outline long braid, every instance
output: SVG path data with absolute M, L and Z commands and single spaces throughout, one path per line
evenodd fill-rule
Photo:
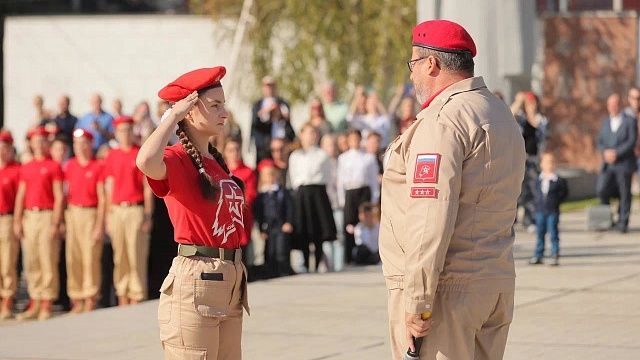
M 242 190 L 244 193 L 245 186 L 243 181 L 239 178 L 232 174 L 227 165 L 225 160 L 223 156 L 216 147 L 209 143 L 208 149 L 210 153 L 222 168 Z
M 212 200 L 216 199 L 217 193 L 220 189 L 219 185 L 205 172 L 202 156 L 198 150 L 193 144 L 187 135 L 185 129 L 183 120 L 178 123 L 178 129 L 176 130 L 176 134 L 185 150 L 190 157 L 199 174 L 200 185 L 203 197 Z

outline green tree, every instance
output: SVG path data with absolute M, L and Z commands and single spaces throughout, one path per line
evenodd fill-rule
M 416 21 L 416 0 L 256 0 L 251 9 L 252 21 L 248 26 L 246 38 L 252 49 L 252 70 L 257 80 L 267 74 L 275 75 L 282 93 L 293 101 L 309 99 L 320 77 L 334 80 L 339 89 L 351 91 L 357 83 L 372 87 L 386 100 L 397 86 L 409 80 L 406 62 L 411 54 L 411 30 Z M 209 14 L 216 20 L 238 19 L 242 8 L 242 0 L 190 0 L 190 7 L 194 13 Z M 282 48 L 281 53 L 277 50 L 278 46 Z

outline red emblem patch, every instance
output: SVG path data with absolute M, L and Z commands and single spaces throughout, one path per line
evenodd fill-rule
M 433 153 L 431 154 L 418 154 L 416 158 L 416 163 L 413 182 L 416 183 L 438 183 L 439 168 L 441 155 L 439 154 Z
M 412 187 L 410 196 L 413 198 L 431 198 L 436 199 L 438 198 L 439 190 L 433 187 Z

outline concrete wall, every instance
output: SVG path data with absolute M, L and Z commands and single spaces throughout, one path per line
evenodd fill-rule
M 92 92 L 98 91 L 103 95 L 106 110 L 110 111 L 112 100 L 117 97 L 123 99 L 125 112 L 129 114 L 140 100 L 149 100 L 153 109 L 157 100 L 157 90 L 184 72 L 197 68 L 219 65 L 229 66 L 234 23 L 215 23 L 206 17 L 165 15 L 133 16 L 68 16 L 8 17 L 5 22 L 4 55 L 5 125 L 15 133 L 18 148 L 22 147 L 24 134 L 33 121 L 34 113 L 31 101 L 36 93 L 45 96 L 45 107 L 55 111 L 57 99 L 63 93 L 69 94 L 72 99 L 71 111 L 77 116 L 89 111 L 88 98 Z M 250 113 L 250 100 L 259 93 L 250 72 L 250 62 L 243 62 L 236 69 L 243 72 L 242 76 L 237 76 L 238 84 L 224 84 L 226 88 L 237 86 L 236 96 L 227 99 L 229 109 L 233 112 L 243 128 L 243 135 L 248 136 Z M 243 54 L 242 58 L 248 58 L 249 54 Z
M 431 19 L 445 19 L 457 22 L 464 26 L 470 33 L 476 44 L 478 54 L 475 59 L 476 67 L 476 75 L 483 76 L 490 90 L 501 90 L 506 96 L 509 101 L 517 91 L 531 88 L 531 70 L 535 61 L 536 49 L 539 43 L 539 32 L 535 31 L 537 26 L 537 20 L 534 1 L 495 0 L 481 1 L 457 0 L 416 0 L 419 22 Z

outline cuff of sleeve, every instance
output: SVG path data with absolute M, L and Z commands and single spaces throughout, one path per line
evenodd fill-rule
M 432 306 L 433 300 L 423 299 L 418 300 L 410 299 L 406 299 L 405 304 L 405 312 L 412 314 L 421 314 L 427 311 L 432 311 Z

